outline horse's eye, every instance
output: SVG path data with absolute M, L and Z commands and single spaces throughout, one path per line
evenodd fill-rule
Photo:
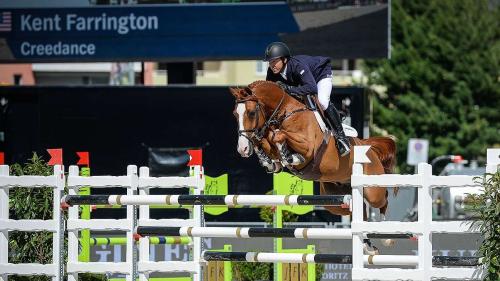
M 256 114 L 256 111 L 249 111 L 248 113 L 248 117 L 251 118 L 255 118 Z

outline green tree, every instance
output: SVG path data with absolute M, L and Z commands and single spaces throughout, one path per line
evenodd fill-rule
M 460 154 L 468 158 L 473 158 L 486 153 L 486 148 L 500 144 L 500 72 L 499 68 L 500 48 L 500 8 L 486 0 L 426 0 L 414 1 L 392 0 L 392 59 L 367 61 L 365 65 L 369 78 L 369 84 L 380 86 L 373 105 L 373 128 L 376 134 L 389 133 L 397 138 L 399 163 L 405 163 L 408 139 L 416 137 L 430 139 L 429 159 L 444 154 Z M 407 167 L 403 164 L 401 169 L 409 171 Z

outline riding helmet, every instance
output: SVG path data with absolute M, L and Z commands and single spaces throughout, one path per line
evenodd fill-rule
M 287 58 L 291 57 L 290 51 L 288 47 L 285 43 L 281 42 L 273 42 L 266 47 L 264 61 L 270 61 L 274 59 L 282 57 Z

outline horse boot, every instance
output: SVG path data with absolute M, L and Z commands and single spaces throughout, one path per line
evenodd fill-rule
M 345 135 L 340 117 L 340 116 L 334 105 L 331 102 L 328 107 L 325 111 L 325 115 L 328 122 L 326 122 L 334 133 L 336 141 L 337 148 L 341 157 L 349 154 L 350 150 L 350 146 L 349 141 Z
M 262 150 L 257 147 L 255 147 L 255 151 L 259 161 L 260 165 L 265 168 L 267 173 L 274 173 L 279 172 L 280 168 L 281 167 L 277 167 L 277 164 L 273 162 L 273 160 Z
M 282 163 L 286 166 L 291 165 L 297 165 L 302 164 L 305 160 L 305 158 L 301 155 L 297 153 L 292 153 L 285 142 L 281 145 L 278 145 L 278 148 L 280 155 L 281 158 L 284 163 Z

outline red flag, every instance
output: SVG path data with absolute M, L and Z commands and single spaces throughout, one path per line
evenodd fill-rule
M 0 165 L 4 165 L 5 163 L 4 152 L 0 152 Z
M 198 165 L 201 166 L 202 164 L 202 150 L 200 149 L 196 150 L 188 150 L 188 154 L 190 155 L 190 160 L 187 165 L 188 166 L 194 166 Z
M 82 165 L 89 166 L 89 152 L 76 152 L 79 158 L 77 165 Z
M 47 149 L 48 153 L 50 154 L 51 158 L 48 163 L 48 165 L 63 165 L 63 150 L 61 149 Z

